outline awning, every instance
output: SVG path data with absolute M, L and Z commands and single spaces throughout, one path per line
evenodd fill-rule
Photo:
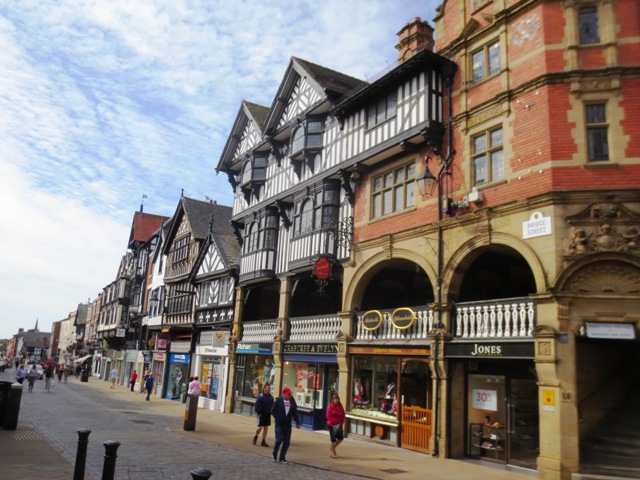
M 73 360 L 74 363 L 83 363 L 87 360 L 93 357 L 93 355 L 89 355 L 82 357 Z

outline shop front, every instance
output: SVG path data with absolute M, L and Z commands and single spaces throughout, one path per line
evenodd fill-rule
M 464 403 L 463 412 L 451 411 L 450 416 L 462 415 L 466 420 L 463 426 L 464 432 L 458 432 L 457 438 L 465 438 L 465 452 L 468 457 L 531 469 L 535 469 L 539 450 L 538 389 L 534 360 L 534 341 L 521 342 L 452 342 L 445 345 L 445 355 L 451 367 L 464 372 Z
M 302 426 L 309 429 L 318 430 L 324 429 L 326 425 L 326 408 L 333 394 L 338 391 L 337 344 L 285 343 L 283 347 L 283 357 L 284 363 L 282 385 L 291 389 L 297 404 Z
M 351 361 L 352 394 L 347 415 L 349 433 L 413 450 L 428 453 L 431 431 L 432 414 L 430 389 L 431 379 L 429 364 L 430 348 L 351 346 L 348 350 Z
M 196 366 L 194 372 L 199 376 L 202 387 L 199 406 L 206 409 L 224 412 L 224 404 L 226 393 L 225 385 L 227 385 L 228 359 L 228 349 L 229 332 L 211 332 L 202 332 L 200 340 L 200 344 L 196 346 Z
M 166 379 L 166 389 L 164 392 L 164 398 L 182 401 L 183 397 L 186 393 L 189 381 L 189 368 L 190 354 L 186 353 L 170 353 Z
M 253 414 L 255 400 L 266 384 L 273 385 L 277 367 L 274 360 L 273 343 L 259 343 L 239 342 L 236 346 L 236 364 L 234 384 L 233 413 L 250 416 Z M 277 392 L 271 392 L 276 396 Z
M 164 374 L 166 366 L 167 358 L 167 354 L 164 352 L 153 352 L 153 360 L 151 366 L 151 372 L 154 378 L 154 384 L 152 394 L 157 395 L 163 391 L 164 381 Z M 160 346 L 162 346 L 162 342 L 160 342 Z M 145 374 L 142 372 L 142 376 Z

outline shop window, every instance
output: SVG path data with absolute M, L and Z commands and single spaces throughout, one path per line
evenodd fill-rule
M 402 211 L 415 206 L 415 162 L 410 163 L 385 172 L 377 176 L 373 177 L 372 190 L 372 218 L 379 218 L 397 212 Z
M 608 141 L 608 127 L 606 113 L 606 104 L 602 103 L 586 105 L 586 120 L 588 151 L 588 161 L 604 161 L 609 160 Z
M 201 396 L 207 398 L 214 400 L 219 400 L 220 390 L 223 386 L 221 384 L 224 377 L 224 367 L 221 363 L 221 358 L 214 358 L 212 359 L 207 359 L 203 361 L 200 374 L 200 379 L 202 386 Z
M 472 79 L 473 83 L 479 82 L 490 76 L 499 73 L 501 68 L 500 51 L 500 44 L 498 40 L 496 42 L 486 45 L 482 48 L 474 52 L 471 57 L 472 65 Z
M 167 391 L 167 398 L 174 400 L 180 400 L 183 393 L 185 393 L 188 385 L 188 364 L 178 364 L 172 363 Z
M 502 127 L 497 129 L 489 130 L 473 137 L 472 142 L 472 147 L 474 171 L 474 185 L 478 185 L 491 182 L 502 179 L 504 176 L 503 134 Z
M 596 44 L 600 42 L 598 10 L 596 6 L 587 6 L 579 9 L 578 16 L 579 26 L 580 44 L 585 45 L 592 44 Z
M 323 396 L 323 369 L 321 365 L 314 363 L 286 361 L 283 370 L 283 387 L 289 387 L 292 391 L 297 404 L 302 407 L 315 408 L 322 408 L 324 399 Z
M 374 418 L 396 419 L 398 405 L 396 384 L 398 375 L 397 371 L 398 361 L 397 357 L 358 356 L 353 359 L 353 385 L 352 390 L 351 413 Z
M 272 385 L 274 380 L 276 367 L 273 361 L 273 357 L 266 355 L 238 355 L 238 362 L 236 374 L 236 395 L 244 397 L 256 398 L 262 390 L 266 384 Z

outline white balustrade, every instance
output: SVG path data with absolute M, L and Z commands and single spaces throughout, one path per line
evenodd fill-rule
M 248 322 L 243 325 L 243 333 L 241 341 L 244 342 L 252 342 L 257 343 L 259 342 L 272 343 L 277 330 L 277 322 L 274 320 L 268 323 L 264 322 Z
M 405 340 L 428 339 L 428 334 L 434 327 L 434 312 L 430 309 L 425 309 L 421 310 L 414 310 L 416 318 L 411 327 L 405 330 L 401 330 L 394 327 L 391 320 L 392 311 L 381 311 L 383 318 L 380 327 L 374 331 L 365 330 L 362 323 L 362 314 L 359 314 L 356 322 L 355 335 L 355 340 Z
M 336 315 L 327 315 L 325 316 L 301 317 L 295 317 L 290 319 L 290 330 L 289 341 L 296 342 L 325 341 L 335 341 L 337 335 L 341 330 L 341 319 Z
M 455 334 L 457 338 L 514 338 L 531 337 L 533 329 L 536 325 L 536 310 L 535 305 L 531 300 L 518 298 L 501 301 L 466 303 L 456 305 Z

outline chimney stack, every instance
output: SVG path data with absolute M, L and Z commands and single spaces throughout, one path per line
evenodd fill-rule
M 433 51 L 434 45 L 433 33 L 434 29 L 426 21 L 422 21 L 419 17 L 415 17 L 411 22 L 406 24 L 404 28 L 397 33 L 400 42 L 395 47 L 399 52 L 399 61 L 404 62 L 421 50 Z

